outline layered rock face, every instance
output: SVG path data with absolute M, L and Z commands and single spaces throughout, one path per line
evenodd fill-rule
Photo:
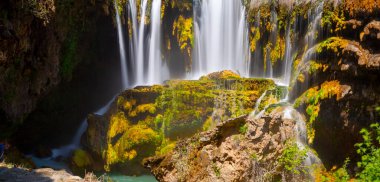
M 286 153 L 292 145 L 299 147 L 295 144 L 298 135 L 297 128 L 297 121 L 292 118 L 285 118 L 284 107 L 274 109 L 271 113 L 256 118 L 252 118 L 245 116 L 228 120 L 219 124 L 212 130 L 198 134 L 191 138 L 178 142 L 174 150 L 166 155 L 144 159 L 144 165 L 149 168 L 159 181 L 257 181 L 286 180 L 295 181 L 311 179 L 306 172 L 306 167 L 302 164 L 307 155 L 301 151 L 290 158 L 295 161 L 299 160 L 297 165 L 293 169 L 285 168 L 290 166 L 284 160 Z M 304 172 L 294 172 L 304 170 Z
M 128 174 L 137 174 L 144 172 L 140 163 L 143 158 L 157 154 L 165 154 L 175 146 L 175 142 L 179 139 L 189 137 L 198 132 L 213 128 L 218 123 L 231 117 L 235 117 L 250 113 L 253 109 L 258 98 L 267 90 L 271 90 L 273 94 L 264 98 L 264 102 L 273 102 L 279 99 L 284 91 L 281 87 L 277 87 L 272 80 L 243 78 L 229 71 L 214 73 L 204 77 L 199 80 L 172 80 L 163 85 L 158 85 L 147 87 L 138 87 L 126 91 L 119 95 L 113 103 L 108 111 L 104 116 L 90 115 L 88 119 L 89 126 L 84 137 L 84 144 L 88 150 L 96 158 L 100 158 L 104 161 L 105 169 L 108 170 L 113 169 L 122 171 Z

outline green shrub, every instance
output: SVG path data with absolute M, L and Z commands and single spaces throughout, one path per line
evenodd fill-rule
M 380 181 L 380 147 L 379 149 L 380 141 L 380 127 L 379 123 L 375 123 L 370 125 L 370 129 L 362 129 L 360 132 L 363 138 L 363 142 L 355 145 L 358 149 L 357 148 L 357 153 L 361 156 L 361 160 L 362 161 L 358 162 L 358 166 L 361 170 L 362 171 L 355 175 L 362 181 Z
M 304 160 L 306 157 L 307 150 L 305 149 L 299 149 L 295 141 L 294 141 L 291 140 L 286 142 L 285 147 L 283 151 L 281 157 L 280 155 L 279 162 L 280 164 L 285 170 L 294 174 L 300 174 L 301 170 L 302 172 L 302 167 L 301 165 Z

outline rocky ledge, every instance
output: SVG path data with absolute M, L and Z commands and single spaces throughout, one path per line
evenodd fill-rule
M 76 167 L 88 169 L 119 171 L 129 175 L 136 175 L 147 172 L 141 165 L 142 160 L 147 157 L 165 154 L 172 150 L 178 140 L 190 137 L 197 133 L 214 128 L 216 124 L 227 119 L 250 113 L 254 108 L 259 97 L 264 93 L 268 93 L 259 106 L 261 110 L 266 104 L 277 101 L 284 93 L 285 88 L 276 86 L 273 80 L 265 79 L 242 78 L 238 75 L 230 71 L 223 71 L 210 74 L 197 80 L 171 80 L 162 85 L 146 86 L 141 86 L 122 92 L 111 105 L 108 111 L 102 116 L 94 114 L 88 117 L 88 128 L 83 138 L 83 143 L 86 150 L 78 153 L 88 153 L 89 155 L 74 156 L 75 161 Z M 84 156 L 89 156 L 90 160 L 83 160 Z M 80 161 L 90 161 L 84 163 Z
M 276 108 L 270 113 L 253 117 L 243 116 L 220 123 L 216 128 L 206 132 L 200 133 L 189 139 L 178 142 L 174 150 L 166 155 L 159 156 L 148 158 L 144 160 L 144 166 L 150 169 L 151 171 L 159 181 L 268 181 L 282 179 L 288 181 L 297 180 L 302 181 L 307 180 L 312 178 L 309 166 L 320 162 L 309 149 L 303 145 L 306 139 L 303 131 L 304 127 L 304 121 L 300 114 L 295 110 L 285 106 Z

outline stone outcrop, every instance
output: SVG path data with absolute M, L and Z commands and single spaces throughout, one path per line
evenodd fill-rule
M 189 139 L 178 142 L 174 150 L 166 155 L 159 156 L 148 158 L 144 160 L 144 166 L 150 169 L 151 171 L 159 181 L 270 181 L 270 179 L 304 180 L 308 177 L 301 173 L 295 174 L 286 170 L 280 161 L 284 151 L 288 146 L 288 141 L 295 141 L 298 135 L 296 131 L 297 121 L 292 118 L 285 118 L 284 106 L 275 109 L 269 114 L 254 118 L 244 116 L 228 120 L 220 123 L 213 129 L 209 131 L 200 133 Z M 300 164 L 299 168 L 302 169 Z
M 93 114 L 88 117 L 88 128 L 83 139 L 83 142 L 87 150 L 97 158 L 101 158 L 104 163 L 106 170 L 114 169 L 123 171 L 128 174 L 138 174 L 144 171 L 140 164 L 143 158 L 159 154 L 163 154 L 169 151 L 175 146 L 175 142 L 179 139 L 190 137 L 196 133 L 205 130 L 211 129 L 219 122 L 228 118 L 250 113 L 255 106 L 256 100 L 263 94 L 265 90 L 272 90 L 273 94 L 264 98 L 264 103 L 279 99 L 284 92 L 283 88 L 275 86 L 273 80 L 241 78 L 234 73 L 226 71 L 225 72 L 215 73 L 203 77 L 199 80 L 174 80 L 168 81 L 163 85 L 157 85 L 146 87 L 137 87 L 123 92 L 117 97 L 104 116 Z

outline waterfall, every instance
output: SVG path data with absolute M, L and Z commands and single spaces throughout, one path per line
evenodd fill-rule
M 138 42 L 136 52 L 137 52 L 136 63 L 136 67 L 135 84 L 141 84 L 145 83 L 144 74 L 144 46 L 145 20 L 147 4 L 147 0 L 143 0 L 141 6 L 141 16 L 139 28 L 138 33 Z
M 200 2 L 196 1 L 194 4 L 194 30 L 195 36 L 193 64 L 192 74 L 199 76 L 205 74 L 212 72 L 229 69 L 237 72 L 244 76 L 248 76 L 249 58 L 250 56 L 247 25 L 245 17 L 245 8 L 241 1 L 223 0 L 204 0 Z
M 290 30 L 290 23 L 288 20 L 288 25 L 286 31 L 286 35 L 285 42 L 286 40 L 285 55 L 285 64 L 283 72 L 283 75 L 282 84 L 288 86 L 290 85 L 291 73 L 293 60 L 292 58 L 293 56 L 291 55 L 293 47 L 291 43 Z
M 140 18 L 138 22 L 137 12 L 136 9 L 137 9 L 136 0 L 129 0 L 128 4 L 130 11 L 130 17 L 132 24 L 131 28 L 132 30 L 132 38 L 130 42 L 131 58 L 133 74 L 133 81 L 134 85 L 147 85 L 158 84 L 167 78 L 167 73 L 163 71 L 167 71 L 166 64 L 162 62 L 161 55 L 161 4 L 162 4 L 161 0 L 152 0 L 152 7 L 148 8 L 148 0 L 142 0 L 140 10 Z M 150 17 L 150 23 L 148 26 L 146 19 L 148 9 L 152 9 L 151 10 Z
M 161 43 L 161 26 L 160 28 L 161 22 L 161 0 L 153 0 L 151 14 L 151 35 L 150 39 L 149 56 L 149 62 L 148 67 L 149 67 L 147 83 L 149 84 L 160 83 L 161 79 L 161 72 L 162 71 L 158 70 L 161 66 L 161 53 L 160 49 Z
M 117 3 L 115 0 L 114 3 L 116 14 L 116 18 L 118 34 L 119 49 L 120 57 L 122 81 L 122 89 L 126 89 L 128 86 L 128 82 L 127 77 L 128 79 L 127 72 L 127 63 L 125 50 L 124 39 L 121 22 L 119 13 Z
M 137 12 L 136 8 L 135 0 L 129 0 L 129 6 L 126 7 L 129 7 L 130 15 L 129 19 L 131 20 L 132 24 L 132 41 L 130 41 L 130 54 L 131 52 L 130 59 L 131 67 L 134 68 L 136 68 L 136 51 L 135 47 L 137 44 L 137 36 L 138 38 L 137 31 Z M 134 70 L 129 70 L 133 73 L 131 74 L 135 76 L 136 70 L 132 69 Z

